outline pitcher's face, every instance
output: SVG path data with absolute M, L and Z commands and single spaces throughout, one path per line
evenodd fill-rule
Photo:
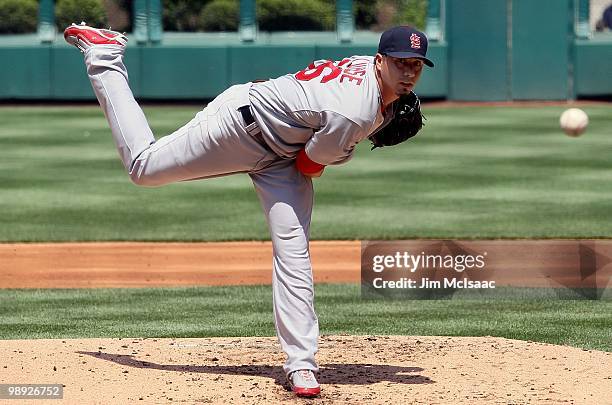
M 376 67 L 379 72 L 383 85 L 391 90 L 398 96 L 406 94 L 413 90 L 417 83 L 421 75 L 424 64 L 423 60 L 416 58 L 397 58 L 385 55 L 376 54 Z

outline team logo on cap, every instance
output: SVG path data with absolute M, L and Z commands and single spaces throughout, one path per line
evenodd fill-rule
M 411 48 L 416 49 L 420 49 L 421 45 L 420 38 L 416 33 L 412 33 L 410 37 L 411 47 Z

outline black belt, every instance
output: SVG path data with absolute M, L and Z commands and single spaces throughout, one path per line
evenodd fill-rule
M 255 123 L 255 120 L 250 110 L 250 107 L 251 106 L 248 105 L 238 108 L 238 110 L 241 114 L 246 127 L 248 127 Z
M 260 143 L 265 146 L 267 146 L 264 141 L 261 132 L 261 130 L 255 120 L 250 110 L 250 106 L 248 105 L 238 108 L 238 110 L 241 114 L 244 122 L 246 131 L 252 136 Z
M 255 121 L 250 111 L 250 107 L 249 105 L 238 108 L 238 110 L 241 114 L 243 118 L 245 125 L 248 126 L 254 123 Z

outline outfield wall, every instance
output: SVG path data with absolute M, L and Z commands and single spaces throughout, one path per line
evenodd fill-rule
M 432 98 L 447 98 L 453 100 L 490 100 L 530 99 L 557 100 L 575 97 L 612 96 L 612 41 L 576 40 L 572 48 L 567 50 L 567 57 L 573 58 L 573 64 L 555 64 L 556 51 L 539 52 L 523 49 L 523 57 L 514 59 L 512 81 L 507 81 L 508 72 L 503 54 L 496 54 L 493 43 L 486 64 L 475 64 L 473 55 L 449 53 L 449 47 L 444 43 L 431 44 L 431 58 L 437 66 L 425 73 L 418 88 L 420 96 Z M 129 70 L 131 87 L 137 97 L 147 99 L 205 99 L 214 97 L 230 85 L 257 79 L 273 77 L 300 70 L 313 60 L 323 58 L 332 59 L 354 54 L 372 54 L 377 50 L 374 44 L 356 46 L 334 45 L 263 45 L 195 46 L 191 45 L 129 47 L 126 53 L 126 63 Z M 0 99 L 88 100 L 95 98 L 86 76 L 81 54 L 71 48 L 56 45 L 0 46 Z M 573 77 L 573 89 L 570 81 L 565 77 Z

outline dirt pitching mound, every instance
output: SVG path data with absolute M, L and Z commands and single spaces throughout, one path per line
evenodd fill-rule
M 0 347 L 0 381 L 7 383 L 64 384 L 64 403 L 161 403 L 176 402 L 199 403 L 276 403 L 283 401 L 326 403 L 377 403 L 460 404 L 488 403 L 503 404 L 548 403 L 605 404 L 612 389 L 612 357 L 610 353 L 546 344 L 487 337 L 322 336 L 317 357 L 321 367 L 319 379 L 322 384 L 322 396 L 314 400 L 297 400 L 286 388 L 282 365 L 284 358 L 276 339 L 271 337 L 181 339 L 130 339 L 6 340 Z M 36 400 L 29 403 L 59 402 Z

